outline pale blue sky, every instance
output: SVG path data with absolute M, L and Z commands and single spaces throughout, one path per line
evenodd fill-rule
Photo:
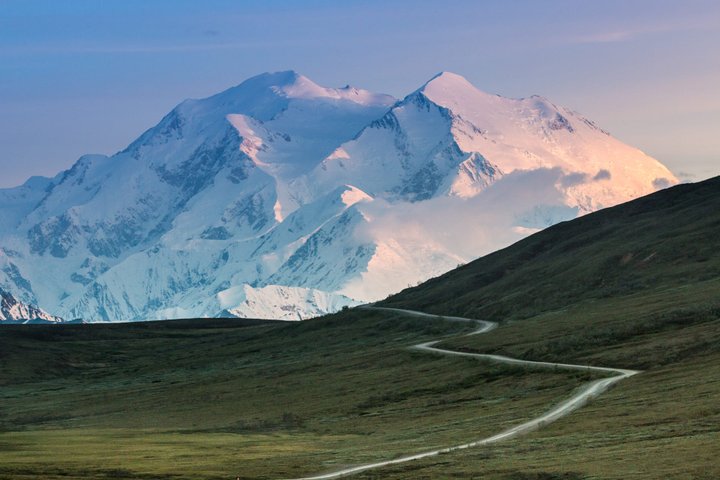
M 52 175 L 69 166 L 83 153 L 115 153 L 152 125 L 182 99 L 208 96 L 264 71 L 294 69 L 325 86 L 353 85 L 403 97 L 440 70 L 460 73 L 482 90 L 507 96 L 541 95 L 583 113 L 615 136 L 661 160 L 682 178 L 696 180 L 720 174 L 720 2 L 713 0 L 614 0 L 380 1 L 105 0 L 0 0 L 0 187 L 19 184 L 32 174 Z

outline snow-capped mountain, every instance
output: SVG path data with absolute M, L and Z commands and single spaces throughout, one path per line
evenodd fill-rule
M 36 307 L 22 303 L 17 300 L 10 294 L 0 289 L 0 323 L 58 323 L 63 322 L 62 318 L 51 315 L 44 311 Z
M 457 74 L 441 73 L 402 100 L 350 87 L 324 88 L 293 71 L 259 75 L 210 98 L 185 101 L 121 152 L 112 156 L 88 155 L 53 179 L 33 178 L 18 188 L 0 190 L 0 285 L 20 299 L 66 317 L 93 320 L 129 320 L 224 315 L 295 319 L 321 314 L 351 304 L 374 300 L 507 244 L 548 225 L 646 194 L 678 181 L 667 168 L 645 154 L 618 141 L 581 116 L 539 97 L 511 99 L 483 93 Z

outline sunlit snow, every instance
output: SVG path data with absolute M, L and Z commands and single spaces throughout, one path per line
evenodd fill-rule
M 401 100 L 355 88 L 325 88 L 292 71 L 260 75 L 207 99 L 185 101 L 121 152 L 111 157 L 88 155 L 52 179 L 34 178 L 18 188 L 0 190 L 0 287 L 27 304 L 33 304 L 62 317 L 105 321 L 228 315 L 295 320 L 337 310 L 344 305 L 375 300 L 513 242 L 548 225 L 640 196 L 678 182 L 668 168 L 636 149 L 623 144 L 580 115 L 540 97 L 509 99 L 482 92 L 457 75 L 443 72 Z

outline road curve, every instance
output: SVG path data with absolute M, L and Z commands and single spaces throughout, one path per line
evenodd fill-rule
M 569 414 L 583 406 L 591 399 L 601 394 L 614 384 L 641 372 L 634 370 L 549 362 L 530 361 L 495 355 L 454 351 L 435 347 L 441 340 L 436 340 L 411 346 L 410 348 L 436 354 L 470 357 L 510 364 L 545 368 L 593 371 L 611 374 L 612 376 L 587 383 L 581 390 L 542 415 L 490 437 L 485 438 L 454 446 L 400 457 L 390 460 L 356 466 L 324 474 L 300 478 L 295 480 L 320 480 L 338 478 L 373 469 L 412 461 L 509 439 L 537 429 Z M 469 336 L 489 332 L 497 327 L 497 323 L 488 321 L 436 315 L 407 310 L 383 307 L 365 306 L 360 308 L 389 311 L 418 317 L 475 323 L 479 328 L 463 336 Z

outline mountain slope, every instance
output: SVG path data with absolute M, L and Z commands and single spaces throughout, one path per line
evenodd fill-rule
M 63 322 L 62 318 L 53 316 L 42 310 L 31 305 L 24 304 L 18 301 L 10 294 L 0 289 L 0 323 L 58 323 Z
M 95 320 L 134 320 L 222 315 L 306 317 L 358 302 L 375 300 L 508 244 L 548 225 L 640 196 L 677 181 L 659 162 L 613 139 L 584 118 L 537 97 L 515 100 L 482 93 L 456 74 L 442 73 L 402 100 L 350 87 L 336 89 L 322 87 L 293 71 L 259 75 L 210 98 L 184 101 L 124 150 L 112 156 L 88 155 L 52 179 L 34 179 L 15 189 L 0 189 L 0 285 L 19 299 L 67 317 Z M 300 303 L 290 307 L 290 297 Z
M 570 206 L 577 207 L 583 212 L 592 211 L 644 195 L 673 182 L 675 178 L 668 169 L 643 153 L 616 140 L 583 117 L 537 96 L 524 99 L 510 99 L 481 92 L 459 75 L 443 72 L 400 102 L 381 119 L 364 130 L 359 137 L 344 145 L 318 166 L 308 182 L 331 183 L 338 178 L 354 184 L 372 195 L 394 195 L 413 200 L 422 200 L 441 194 L 472 198 L 500 175 L 518 171 L 559 168 L 564 173 L 561 189 Z
M 504 444 L 445 456 L 442 461 L 424 460 L 411 466 L 382 469 L 374 474 L 389 479 L 448 476 L 463 478 L 480 475 L 484 478 L 574 478 L 641 479 L 698 477 L 713 478 L 720 474 L 716 458 L 720 420 L 716 399 L 720 393 L 720 224 L 720 177 L 695 184 L 681 185 L 547 229 L 513 245 L 388 299 L 385 305 L 502 321 L 501 327 L 486 335 L 449 340 L 441 344 L 443 348 L 537 360 L 625 367 L 643 372 L 611 390 L 568 419 L 544 428 L 531 436 Z

